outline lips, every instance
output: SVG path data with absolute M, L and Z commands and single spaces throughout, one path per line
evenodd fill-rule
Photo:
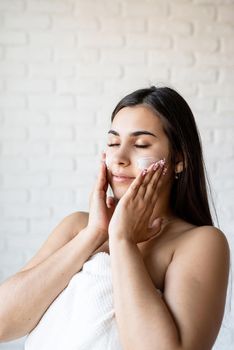
M 121 184 L 127 184 L 131 182 L 135 179 L 135 177 L 131 177 L 125 174 L 121 173 L 112 173 L 112 178 L 113 182 L 115 182 Z
M 112 176 L 120 178 L 133 179 L 136 177 L 132 177 L 125 174 L 119 173 L 112 173 Z

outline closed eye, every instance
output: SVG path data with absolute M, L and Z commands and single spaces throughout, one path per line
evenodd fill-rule
M 146 148 L 151 146 L 149 145 L 135 145 L 135 147 L 140 148 Z M 108 144 L 107 146 L 111 147 L 118 146 L 120 145 L 118 144 Z

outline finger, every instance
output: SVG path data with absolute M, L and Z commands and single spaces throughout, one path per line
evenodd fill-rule
M 160 160 L 160 161 L 155 163 L 150 166 L 148 172 L 148 176 L 145 177 L 145 180 L 142 185 L 143 188 L 142 191 L 143 198 L 147 200 L 151 195 L 152 197 L 153 193 L 157 187 L 158 180 L 161 174 L 161 171 L 164 165 L 165 161 L 166 160 Z
M 164 164 L 163 163 L 159 164 L 157 168 L 153 168 L 157 170 L 153 170 L 153 174 L 151 177 L 147 187 L 146 190 L 145 194 L 144 199 L 148 200 L 152 199 L 152 198 L 157 192 L 159 180 L 162 175 L 162 174 L 164 170 Z
M 149 174 L 148 177 L 147 175 L 144 182 L 147 184 L 151 182 L 151 180 L 155 174 L 155 170 L 157 173 L 157 170 L 163 167 L 165 163 L 165 158 L 159 161 L 155 162 L 149 166 L 148 170 Z
M 152 226 L 153 223 L 155 218 L 158 216 L 158 209 L 155 205 L 153 201 L 152 202 L 152 210 L 149 220 L 149 227 Z
M 160 189 L 162 185 L 163 177 L 166 175 L 168 168 L 164 166 L 158 179 L 153 184 L 153 189 L 154 191 L 152 192 L 156 193 L 156 195 L 157 197 L 160 192 Z
M 160 195 L 160 191 L 162 183 L 160 181 L 160 177 L 157 184 L 157 187 L 155 188 L 153 187 L 152 193 L 153 193 L 151 197 L 146 200 L 149 200 L 152 204 L 154 207 L 156 203 L 158 199 L 158 198 Z M 161 175 L 162 177 L 163 175 L 163 171 Z
M 156 170 L 159 166 L 159 164 L 158 163 L 154 163 L 150 165 L 147 170 L 147 174 L 146 174 L 141 186 L 138 192 L 141 197 L 144 198 L 147 188 L 155 172 L 155 168 Z
M 104 160 L 101 160 L 99 168 L 98 179 L 97 177 L 96 187 L 95 187 L 97 191 L 105 190 L 106 191 L 108 186 L 107 179 L 106 169 L 106 165 Z
M 125 192 L 125 196 L 130 196 L 133 200 L 137 194 L 140 187 L 146 174 L 145 170 L 144 170 L 142 171 L 141 171 L 130 185 L 126 193 Z
M 153 183 L 152 191 L 151 195 L 149 194 L 146 200 L 147 201 L 149 201 L 152 205 L 153 209 L 154 208 L 152 213 L 151 218 L 155 217 L 155 213 L 156 207 L 155 205 L 157 201 L 160 194 L 160 190 L 161 186 L 162 183 L 160 181 L 161 177 L 165 175 L 167 171 L 167 167 L 165 167 L 161 170 L 161 174 L 156 183 Z
M 101 156 L 101 160 L 104 161 L 106 160 L 106 152 L 104 151 L 102 151 Z
M 153 186 L 154 190 L 158 189 L 160 184 L 160 179 L 161 181 L 163 177 L 163 175 L 164 177 L 167 172 L 167 170 L 168 168 L 164 165 L 160 171 L 160 174 L 159 172 L 158 176 L 153 183 Z
M 108 208 L 110 208 L 114 206 L 115 202 L 114 198 L 112 197 L 107 197 L 106 202 Z

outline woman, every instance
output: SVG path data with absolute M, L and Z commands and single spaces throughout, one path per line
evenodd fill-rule
M 101 163 L 98 178 L 90 198 L 90 213 L 75 213 L 65 218 L 54 231 L 33 259 L 18 273 L 0 286 L 1 314 L 1 340 L 7 341 L 30 333 L 26 342 L 25 350 L 34 349 L 132 349 L 207 350 L 212 348 L 222 323 L 229 275 L 229 246 L 224 234 L 214 227 L 208 203 L 201 146 L 193 115 L 185 100 L 175 91 L 166 87 L 160 88 L 152 87 L 135 91 L 121 100 L 113 111 L 111 129 L 108 133 L 108 144 Z M 114 197 L 107 197 L 108 184 L 112 189 Z

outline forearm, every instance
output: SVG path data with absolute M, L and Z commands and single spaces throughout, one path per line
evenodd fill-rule
M 1 341 L 8 341 L 23 336 L 35 327 L 46 310 L 53 301 L 67 285 L 74 274 L 80 270 L 85 262 L 93 252 L 100 244 L 99 240 L 97 235 L 91 233 L 84 229 L 70 241 L 41 263 L 34 267 L 28 270 L 20 272 L 11 277 L 0 286 L 0 323 L 1 327 L 0 331 Z
M 136 349 L 134 350 L 146 350 L 156 349 L 165 350 L 175 350 L 179 349 L 179 334 L 174 321 L 166 304 L 157 291 L 149 275 L 140 252 L 137 245 L 128 241 L 110 238 L 110 250 L 114 297 L 115 313 L 121 341 L 124 350 Z

